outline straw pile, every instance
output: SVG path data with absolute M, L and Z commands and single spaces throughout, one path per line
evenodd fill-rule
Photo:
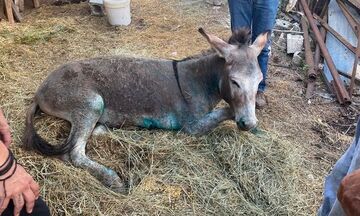
M 270 77 L 269 98 L 273 105 L 265 111 L 259 111 L 259 117 L 263 131 L 256 135 L 238 131 L 233 122 L 226 122 L 209 134 L 198 138 L 180 133 L 157 130 L 152 131 L 137 129 L 117 129 L 106 135 L 91 138 L 88 145 L 88 155 L 95 160 L 112 168 L 122 175 L 129 184 L 130 194 L 126 196 L 116 194 L 106 188 L 87 172 L 53 158 L 43 157 L 33 152 L 26 152 L 20 147 L 26 109 L 36 89 L 51 70 L 70 60 L 105 55 L 120 54 L 179 59 L 197 53 L 208 48 L 208 43 L 195 31 L 201 26 L 225 39 L 228 35 L 229 29 L 225 27 L 228 19 L 226 6 L 216 11 L 199 1 L 133 0 L 132 5 L 133 21 L 130 27 L 109 27 L 105 18 L 90 17 L 87 4 L 71 5 L 59 7 L 43 5 L 40 9 L 31 11 L 23 23 L 10 27 L 4 22 L 0 23 L 0 104 L 6 115 L 12 128 L 14 141 L 12 148 L 15 154 L 42 187 L 42 195 L 49 205 L 53 215 L 244 215 L 309 215 L 315 212 L 319 202 L 323 177 L 333 161 L 325 163 L 324 168 L 318 169 L 312 153 L 314 142 L 318 142 L 319 138 L 310 128 L 317 123 L 312 120 L 321 112 L 318 107 L 306 108 L 306 103 L 291 94 L 298 86 L 293 87 L 283 80 L 277 80 L 275 75 Z M 43 115 L 37 122 L 37 127 L 41 135 L 53 143 L 58 143 L 67 138 L 69 126 L 65 121 Z M 301 131 L 307 135 L 298 136 Z M 346 137 L 341 140 L 349 141 Z

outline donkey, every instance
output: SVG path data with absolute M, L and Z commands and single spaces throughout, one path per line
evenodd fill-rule
M 63 65 L 51 73 L 40 86 L 27 113 L 24 140 L 25 147 L 32 148 L 46 155 L 66 156 L 76 166 L 87 169 L 105 185 L 117 192 L 126 192 L 126 186 L 116 172 L 90 159 L 85 153 L 86 142 L 94 131 L 101 127 L 115 127 L 136 126 L 146 128 L 155 128 L 171 130 L 180 130 L 190 134 L 204 134 L 214 128 L 224 120 L 235 120 L 239 130 L 249 130 L 255 127 L 257 123 L 255 112 L 255 101 L 258 85 L 262 79 L 257 57 L 265 45 L 268 39 L 269 32 L 261 33 L 252 44 L 249 43 L 250 31 L 242 29 L 234 33 L 228 43 L 217 37 L 206 32 L 200 27 L 199 32 L 204 36 L 216 52 L 179 61 L 160 59 L 151 59 L 113 56 L 109 57 L 101 57 L 77 61 Z M 39 110 L 65 120 L 71 123 L 70 135 L 65 143 L 58 145 L 51 145 L 38 135 L 34 127 L 34 118 Z M 221 99 L 225 100 L 230 106 L 214 109 Z

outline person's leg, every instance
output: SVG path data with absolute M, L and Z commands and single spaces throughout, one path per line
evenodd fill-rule
M 353 143 L 335 164 L 330 173 L 325 179 L 323 195 L 323 203 L 322 203 L 318 212 L 318 216 L 327 216 L 330 212 L 333 207 L 336 200 L 337 191 L 341 181 L 346 175 L 347 174 L 353 158 L 354 157 L 354 153 L 356 149 L 356 143 Z
M 27 213 L 25 208 L 22 209 L 20 213 L 20 216 L 50 216 L 50 212 L 48 207 L 44 201 L 40 198 L 36 200 L 35 205 L 31 214 L 29 214 Z M 10 201 L 8 206 L 5 210 L 1 215 L 2 216 L 13 216 L 14 214 L 14 206 L 12 201 Z
M 252 8 L 253 0 L 228 0 L 230 14 L 231 20 L 231 27 L 232 31 L 244 27 L 251 29 L 252 17 L 252 12 L 253 12 Z
M 323 202 L 318 212 L 318 216 L 339 215 L 343 211 L 341 205 L 337 199 L 337 195 L 338 189 L 343 178 L 354 170 L 360 168 L 360 117 L 357 124 L 355 137 L 351 145 L 336 163 L 332 169 L 332 170 L 325 180 L 323 196 Z
M 254 41 L 259 34 L 268 30 L 272 30 L 274 26 L 278 8 L 279 0 L 253 0 L 254 3 L 253 8 L 253 12 L 252 35 L 252 41 Z M 258 88 L 259 92 L 264 92 L 266 85 L 265 81 L 267 76 L 268 61 L 270 52 L 270 48 L 271 40 L 269 39 L 266 45 L 258 57 L 259 65 L 263 74 L 263 79 Z

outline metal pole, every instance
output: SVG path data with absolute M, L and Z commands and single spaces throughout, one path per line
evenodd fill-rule
M 320 17 L 325 18 L 323 17 L 327 14 L 328 8 L 330 1 L 331 0 L 326 0 L 324 5 L 322 5 L 323 8 L 320 13 Z
M 4 3 L 7 17 L 10 24 L 14 24 L 15 22 L 12 9 L 12 2 L 14 1 L 10 0 L 4 0 Z
M 360 25 L 359 24 L 348 9 L 344 3 L 338 0 L 337 1 L 337 2 L 339 6 L 342 11 L 344 16 L 345 16 L 353 30 L 354 33 L 357 34 L 356 31 L 356 26 Z
M 314 58 L 314 63 L 317 69 L 318 70 L 319 70 L 318 68 L 320 61 L 321 54 L 320 47 L 318 43 L 316 43 L 315 53 Z M 323 41 L 325 41 L 326 35 L 326 29 L 322 27 L 320 30 L 321 36 Z
M 342 104 L 349 104 L 351 103 L 349 95 L 344 86 L 336 69 L 335 65 L 325 44 L 322 38 L 319 30 L 315 23 L 315 21 L 307 5 L 305 0 L 300 0 L 300 2 L 303 8 L 305 14 L 308 19 L 310 26 L 314 33 L 317 41 L 319 45 L 331 73 L 332 74 L 337 95 L 339 95 L 339 103 Z
M 319 68 L 320 58 L 321 56 L 320 47 L 318 43 L 316 43 L 316 45 L 314 57 L 314 63 L 317 71 L 318 73 L 320 69 Z M 320 32 L 322 40 L 323 41 L 325 41 L 326 37 L 326 29 L 322 27 L 320 28 Z M 326 22 L 327 22 L 327 16 L 325 16 L 323 20 Z
M 316 74 L 314 68 L 314 62 L 313 55 L 311 49 L 310 40 L 308 30 L 308 25 L 306 20 L 305 17 L 302 17 L 301 19 L 301 23 L 304 34 L 303 33 L 304 39 L 305 58 L 305 59 L 308 66 L 308 78 L 310 79 L 314 79 L 316 78 Z
M 306 98 L 311 98 L 315 89 L 315 82 L 317 75 L 314 68 L 314 62 L 313 55 L 311 49 L 309 34 L 308 29 L 308 25 L 305 17 L 303 15 L 301 18 L 301 23 L 304 34 L 304 40 L 305 56 L 305 60 L 308 66 L 308 80 L 306 92 Z

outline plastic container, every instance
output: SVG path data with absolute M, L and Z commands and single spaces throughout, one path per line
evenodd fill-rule
M 129 25 L 131 22 L 130 2 L 130 1 L 131 0 L 104 0 L 104 7 L 110 24 L 115 26 L 124 25 Z

